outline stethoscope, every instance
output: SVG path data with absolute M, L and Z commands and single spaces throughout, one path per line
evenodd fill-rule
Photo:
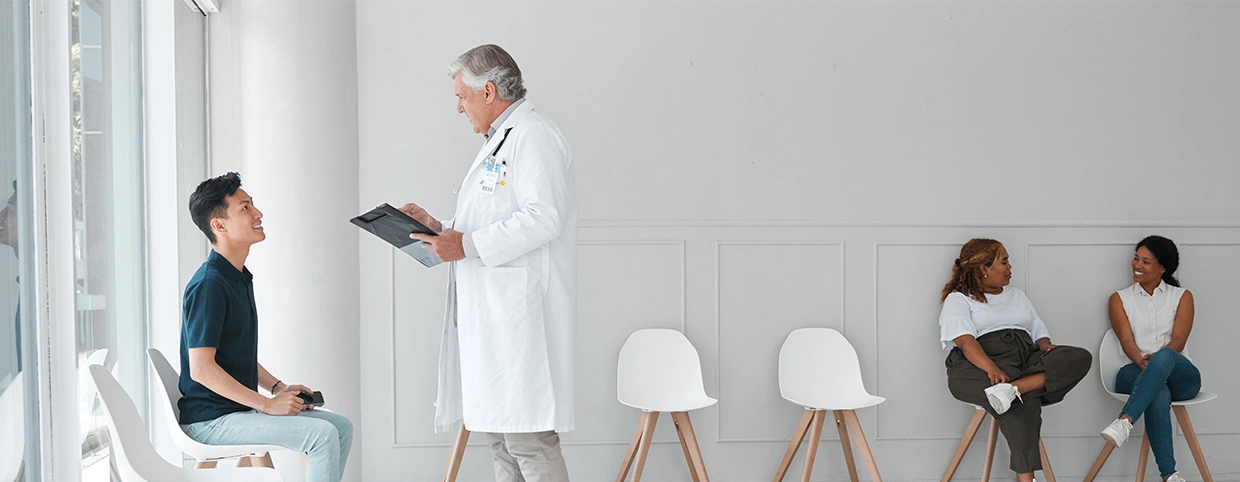
M 496 156 L 506 140 L 508 135 L 512 129 L 512 126 L 504 130 L 503 136 L 491 153 L 485 158 L 486 168 L 487 172 L 494 172 L 496 161 Z M 500 167 L 500 174 L 502 177 L 506 177 L 507 164 L 506 159 L 499 161 Z M 453 194 L 459 194 L 460 189 L 453 190 Z
M 489 171 L 493 170 L 496 163 L 496 156 L 498 152 L 502 147 L 513 127 L 510 127 L 505 130 L 503 136 L 490 154 L 486 157 L 487 169 Z M 499 160 L 501 177 L 506 177 L 507 164 L 506 159 Z

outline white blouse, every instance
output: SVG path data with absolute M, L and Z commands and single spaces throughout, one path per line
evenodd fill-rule
M 946 350 L 955 346 L 954 338 L 964 335 L 971 335 L 976 338 L 991 332 L 1007 329 L 1022 329 L 1029 333 L 1033 340 L 1049 337 L 1049 333 L 1026 294 L 1018 288 L 1004 287 L 1003 293 L 996 295 L 985 294 L 987 302 L 982 303 L 960 292 L 953 292 L 943 301 L 940 319 L 942 348 Z
M 1177 311 L 1185 289 L 1161 282 L 1152 295 L 1146 292 L 1142 286 L 1138 283 L 1117 292 L 1121 300 L 1137 345 L 1142 355 L 1154 353 L 1169 344 Z

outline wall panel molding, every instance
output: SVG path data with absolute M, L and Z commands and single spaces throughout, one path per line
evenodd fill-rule
M 716 390 L 722 392 L 723 381 L 721 373 L 723 360 L 721 335 L 722 301 L 723 295 L 721 291 L 723 282 L 721 270 L 721 255 L 724 247 L 733 246 L 776 247 L 801 246 L 816 247 L 834 247 L 838 249 L 839 277 L 839 297 L 838 318 L 840 322 L 840 331 L 845 333 L 847 324 L 846 317 L 847 289 L 846 266 L 846 247 L 844 241 L 800 240 L 790 241 L 760 241 L 720 240 L 716 239 L 715 244 L 714 268 L 715 289 L 714 317 L 715 343 L 714 351 L 716 355 L 714 379 Z M 715 443 L 725 444 L 746 443 L 787 443 L 791 438 L 741 437 L 723 437 L 723 421 L 722 410 L 719 410 L 715 420 L 716 437 Z M 824 440 L 829 440 L 834 433 L 824 429 Z M 727 402 L 720 396 L 716 396 L 720 400 L 715 406 L 721 408 Z M 789 433 L 795 428 L 795 424 L 789 426 Z M 774 372 L 771 377 L 778 377 Z M 783 403 L 791 403 L 781 399 Z
M 873 303 L 874 329 L 872 341 L 875 355 L 874 364 L 875 382 L 873 394 L 892 400 L 891 396 L 884 394 L 882 371 L 884 356 L 882 350 L 880 331 L 880 324 L 884 322 L 880 317 L 880 292 L 879 287 L 882 281 L 880 270 L 880 265 L 882 261 L 881 250 L 885 247 L 909 247 L 913 248 L 922 247 L 928 248 L 957 247 L 962 246 L 969 238 L 958 241 L 899 242 L 885 241 L 875 242 L 872 261 L 873 277 L 873 285 L 870 290 Z M 884 434 L 881 413 L 884 405 L 880 404 L 874 409 L 875 427 L 874 441 L 901 440 L 959 440 L 966 425 L 961 425 L 959 433 L 953 436 L 949 435 L 921 437 L 894 437 Z M 963 403 L 951 398 L 947 402 L 954 405 Z

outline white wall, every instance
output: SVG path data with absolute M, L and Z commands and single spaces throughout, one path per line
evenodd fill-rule
M 347 222 L 354 214 L 358 193 L 355 19 L 353 2 L 228 1 L 209 20 L 211 162 L 210 176 L 239 171 L 245 188 L 262 213 L 267 240 L 253 247 L 246 265 L 255 274 L 255 295 L 259 313 L 259 360 L 267 369 L 287 383 L 300 383 L 323 392 L 329 408 L 355 422 L 355 437 L 344 480 L 359 480 L 363 461 L 359 376 L 358 271 L 356 265 L 357 229 Z M 300 457 L 280 452 L 274 462 L 287 480 L 300 480 Z
M 563 437 L 573 480 L 596 481 L 613 478 L 639 414 L 615 402 L 615 358 L 627 334 L 642 327 L 682 328 L 701 352 L 707 388 L 721 403 L 692 414 L 713 481 L 769 481 L 799 417 L 799 409 L 779 398 L 775 378 L 776 354 L 784 336 L 798 326 L 840 328 L 857 348 L 868 388 L 889 401 L 859 413 L 885 479 L 938 480 L 971 413 L 947 393 L 937 335 L 938 294 L 959 244 L 974 236 L 998 237 L 1012 252 L 1017 281 L 1032 297 L 1057 342 L 1095 349 L 1107 326 L 1104 303 L 1110 291 L 1126 286 L 1130 244 L 1155 231 L 1183 242 L 1182 281 L 1197 294 L 1199 312 L 1191 350 L 1220 401 L 1191 409 L 1216 480 L 1240 478 L 1240 421 L 1228 414 L 1240 391 L 1227 369 L 1240 361 L 1229 342 L 1240 334 L 1240 302 L 1231 293 L 1240 259 L 1240 96 L 1240 3 L 1003 2 L 571 2 L 533 3 L 357 1 L 359 208 L 416 200 L 439 217 L 450 217 L 455 189 L 481 141 L 456 109 L 444 65 L 475 44 L 496 42 L 511 51 L 524 70 L 532 102 L 560 125 L 575 149 L 581 213 L 578 430 Z M 427 480 L 440 474 L 451 436 L 433 434 L 431 421 L 446 269 L 427 270 L 360 232 L 362 415 L 366 480 Z M 1097 433 L 1120 407 L 1102 391 L 1094 372 L 1060 406 L 1046 410 L 1044 433 L 1057 476 L 1081 480 L 1102 445 Z M 648 480 L 689 480 L 681 452 L 664 417 L 646 471 Z M 814 480 L 847 478 L 837 443 L 822 445 Z M 470 449 L 460 480 L 487 480 L 492 472 L 486 447 Z M 1135 473 L 1136 446 L 1116 451 L 1102 476 L 1117 480 Z M 957 478 L 978 477 L 984 442 L 977 440 Z M 1179 469 L 1191 480 L 1201 478 L 1181 438 L 1177 443 Z M 996 477 L 1008 480 L 1006 444 L 1000 443 Z

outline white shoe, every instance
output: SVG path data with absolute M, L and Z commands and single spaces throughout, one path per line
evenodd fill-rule
M 1119 447 L 1126 441 L 1133 427 L 1132 423 L 1123 418 L 1117 418 L 1102 431 L 1101 435 Z M 1184 479 L 1180 478 L 1177 482 L 1184 482 Z M 1177 474 L 1172 477 L 1179 477 Z
M 1169 475 L 1165 482 L 1188 482 L 1184 478 L 1179 475 L 1178 472 L 1176 472 L 1170 475 Z
M 1010 408 L 1013 400 L 1021 399 L 1018 389 L 1013 385 L 1006 383 L 1000 383 L 985 389 L 985 393 L 991 405 L 997 414 L 1003 414 Z

